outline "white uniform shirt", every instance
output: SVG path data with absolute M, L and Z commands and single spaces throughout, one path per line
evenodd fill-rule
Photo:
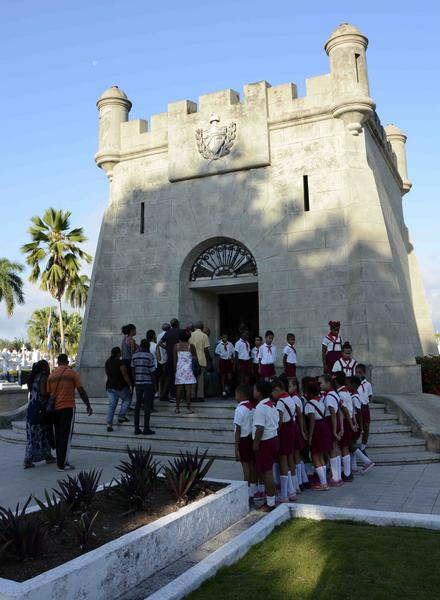
M 295 394 L 295 395 L 291 397 L 294 402 L 296 407 L 298 407 L 299 410 L 302 414 L 303 410 L 303 403 L 301 397 Z
M 241 430 L 240 433 L 240 437 L 249 437 L 252 433 L 253 416 L 255 411 L 255 405 L 248 401 L 243 401 L 238 404 L 235 410 L 234 417 L 234 426 L 240 426 Z
M 247 341 L 240 338 L 236 343 L 235 346 L 235 352 L 238 353 L 238 359 L 240 360 L 244 360 L 246 361 L 250 359 L 250 343 Z
M 157 337 L 157 343 L 159 346 L 159 352 L 160 356 L 159 361 L 158 359 L 159 364 L 166 364 L 167 362 L 167 350 L 159 345 L 162 339 L 166 332 L 167 331 L 162 331 Z
M 157 366 L 158 364 L 156 353 L 157 343 L 153 342 L 150 342 L 150 352 L 153 354 L 154 358 L 155 367 L 157 370 Z
M 215 350 L 215 354 L 220 358 L 224 360 L 229 360 L 233 358 L 234 356 L 234 347 L 232 343 L 228 341 L 229 342 L 223 343 L 221 340 L 217 345 L 216 349 Z
M 271 400 L 268 398 L 259 402 L 256 407 L 253 418 L 252 436 L 255 440 L 256 427 L 261 425 L 264 429 L 261 440 L 265 440 L 270 439 L 278 435 L 279 417 L 277 409 Z
M 286 355 L 286 362 L 290 364 L 296 364 L 297 362 L 297 355 L 296 351 L 294 347 L 288 344 L 284 347 L 283 354 Z
M 360 399 L 359 394 L 355 393 L 356 394 L 351 394 L 353 405 L 354 409 L 359 410 L 361 410 L 361 403 Z
M 336 391 L 330 390 L 332 391 L 327 392 L 327 393 L 324 398 L 324 402 L 326 409 L 326 416 L 331 416 L 330 407 L 332 407 L 337 415 L 339 408 L 339 397 Z
M 323 338 L 322 345 L 327 348 L 327 352 L 333 351 L 337 351 L 341 352 L 342 350 L 342 339 L 340 335 L 336 336 L 338 337 L 333 337 L 329 335 L 327 335 Z
M 357 391 L 360 397 L 361 404 L 366 405 L 368 405 L 370 396 L 372 396 L 373 392 L 372 387 L 370 382 L 365 379 L 364 379 L 359 387 Z
M 261 346 L 257 348 L 257 347 L 252 348 L 251 352 L 251 356 L 254 364 L 258 364 L 259 363 L 259 359 Z
M 343 371 L 347 376 L 351 376 L 355 375 L 355 370 L 357 365 L 357 361 L 352 358 L 348 361 L 341 357 L 333 364 L 332 372 L 338 372 Z
M 325 415 L 325 406 L 324 402 L 320 399 L 314 398 L 315 399 L 308 400 L 304 408 L 305 415 L 314 414 L 316 420 L 321 420 Z
M 282 394 L 279 398 L 276 405 L 277 410 L 282 413 L 282 422 L 287 423 L 291 421 L 295 421 L 296 411 L 296 405 L 294 399 L 292 398 L 286 393 L 285 395 Z M 289 414 L 289 409 L 291 414 Z
M 347 409 L 351 418 L 353 415 L 353 403 L 352 398 L 350 393 L 345 386 L 343 386 L 337 390 L 341 403 L 341 406 L 345 406 Z
M 269 364 L 273 364 L 276 362 L 277 352 L 276 346 L 274 345 L 269 346 L 265 343 L 260 347 L 260 351 L 259 355 L 260 359 L 262 365 Z

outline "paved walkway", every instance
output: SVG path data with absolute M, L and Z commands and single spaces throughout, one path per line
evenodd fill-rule
M 347 483 L 343 487 L 324 492 L 307 491 L 300 495 L 300 502 L 307 503 L 395 511 L 440 514 L 440 463 L 423 465 L 384 466 L 375 468 L 366 475 L 358 475 L 353 483 Z M 0 506 L 14 506 L 18 501 L 23 502 L 31 493 L 41 498 L 45 488 L 51 489 L 63 475 L 57 471 L 54 465 L 39 464 L 33 469 L 24 470 L 22 466 L 24 446 L 0 442 Z M 78 468 L 72 474 L 81 469 L 89 469 L 95 467 L 103 469 L 102 482 L 107 482 L 119 472 L 114 468 L 124 455 L 108 452 L 97 452 L 85 450 L 72 450 L 71 462 Z M 210 472 L 211 477 L 230 479 L 241 479 L 241 466 L 231 461 L 216 461 Z

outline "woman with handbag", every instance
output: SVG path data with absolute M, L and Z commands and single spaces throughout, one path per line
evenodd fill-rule
M 33 364 L 31 374 L 28 381 L 29 399 L 26 421 L 26 431 L 27 441 L 25 453 L 24 466 L 25 469 L 35 467 L 34 463 L 45 460 L 49 464 L 54 463 L 56 459 L 51 454 L 49 423 L 46 406 L 49 395 L 47 389 L 47 379 L 50 373 L 50 368 L 48 362 L 43 359 Z
M 179 341 L 174 347 L 174 360 L 175 374 L 176 396 L 176 414 L 180 414 L 180 403 L 185 397 L 187 404 L 187 411 L 190 415 L 194 412 L 191 407 L 191 398 L 194 386 L 197 381 L 197 377 L 200 372 L 200 367 L 197 358 L 197 354 L 194 345 L 189 343 L 191 332 L 188 330 L 181 330 L 179 333 Z

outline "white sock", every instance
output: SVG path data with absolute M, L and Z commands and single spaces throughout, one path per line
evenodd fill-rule
M 367 465 L 371 463 L 372 462 L 361 450 L 357 449 L 355 452 L 355 456 L 364 464 Z
M 360 448 L 362 451 L 365 450 L 367 445 L 362 443 L 360 447 Z
M 335 458 L 330 458 L 330 463 L 333 481 L 337 482 L 338 481 L 339 481 L 338 459 L 337 457 L 333 457 Z
M 344 475 L 347 477 L 349 477 L 351 473 L 351 459 L 350 455 L 345 455 L 347 456 L 342 456 L 342 462 Z
M 293 476 L 292 478 L 291 471 L 289 471 L 288 474 L 288 484 L 287 491 L 289 496 L 294 495 L 296 491 L 296 486 L 295 484 L 296 476 Z
M 342 472 L 342 468 L 341 455 L 338 455 L 337 458 L 338 477 L 339 482 L 341 480 Z
M 269 507 L 275 506 L 275 496 L 266 496 L 266 502 Z
M 278 463 L 274 463 L 273 466 L 273 474 L 274 480 L 279 486 L 280 482 L 280 470 L 279 465 Z
M 299 485 L 302 484 L 302 473 L 301 464 L 297 464 L 296 466 L 295 473 L 296 471 L 296 476 Z
M 301 488 L 298 479 L 299 478 L 295 475 L 293 478 L 293 482 L 296 492 L 300 493 L 301 492 Z
M 353 453 L 350 455 L 351 461 L 351 468 L 352 472 L 358 470 L 357 462 L 355 453 Z
M 264 484 L 258 484 L 257 487 L 258 492 L 263 493 L 265 492 L 265 488 Z
M 250 482 L 248 490 L 249 492 L 249 497 L 253 498 L 255 494 L 256 488 L 256 484 Z
M 288 476 L 285 476 L 281 475 L 280 478 L 281 495 L 281 499 L 285 500 L 288 496 Z
M 326 485 L 327 483 L 326 474 L 326 470 L 325 466 L 320 466 L 322 467 L 315 468 L 315 470 L 318 475 L 320 482 L 321 485 Z
M 307 465 L 304 465 L 304 469 L 303 474 L 303 476 L 305 471 L 306 477 L 308 476 L 306 475 L 310 475 L 314 474 L 315 470 L 314 466 L 310 463 L 307 463 Z

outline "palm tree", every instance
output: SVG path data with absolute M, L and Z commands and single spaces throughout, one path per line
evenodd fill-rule
M 23 281 L 19 275 L 23 270 L 23 266 L 17 262 L 12 262 L 5 258 L 0 258 L 0 302 L 4 301 L 6 305 L 6 312 L 9 318 L 12 316 L 16 304 L 24 304 Z
M 69 230 L 71 212 L 49 208 L 44 213 L 43 217 L 36 216 L 31 219 L 33 224 L 28 231 L 32 239 L 31 242 L 22 246 L 22 251 L 26 256 L 26 261 L 32 268 L 29 280 L 33 283 L 40 283 L 40 288 L 49 292 L 58 304 L 58 309 L 61 344 L 61 351 L 65 353 L 65 341 L 62 306 L 61 302 L 67 287 L 79 277 L 80 264 L 83 260 L 89 264 L 93 258 L 79 246 L 88 239 L 84 236 L 82 227 Z M 40 266 L 41 262 L 45 263 L 41 270 Z
M 80 308 L 84 307 L 87 302 L 88 295 L 90 284 L 90 278 L 86 275 L 81 275 L 76 278 L 70 282 L 66 290 L 66 298 L 70 305 L 74 308 Z
M 70 356 L 72 356 L 77 354 L 83 322 L 83 320 L 79 313 L 74 312 L 67 315 L 65 322 L 65 328 L 66 348 Z
M 31 319 L 27 321 L 27 336 L 32 346 L 41 350 L 47 351 L 47 332 L 49 315 L 52 310 L 52 307 L 47 307 L 45 308 L 37 309 L 32 312 Z M 61 346 L 59 322 L 58 315 L 52 311 L 51 321 L 51 339 L 53 351 L 59 354 Z M 63 310 L 63 317 L 67 318 L 67 312 Z

